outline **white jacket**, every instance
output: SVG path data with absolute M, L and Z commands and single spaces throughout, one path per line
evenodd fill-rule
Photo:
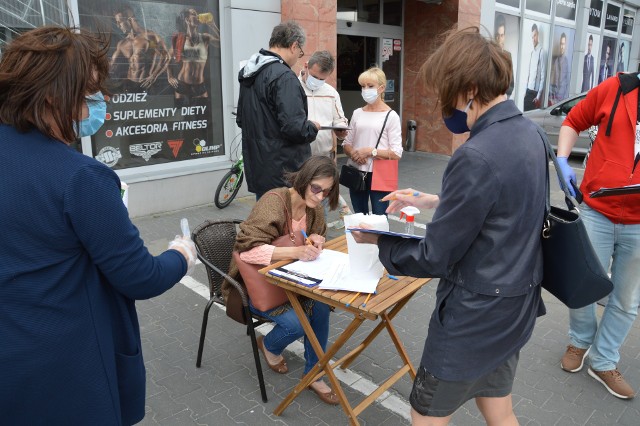
M 349 125 L 343 110 L 338 92 L 330 85 L 325 83 L 317 91 L 311 91 L 306 85 L 301 76 L 299 76 L 300 82 L 307 96 L 308 112 L 308 120 L 319 122 L 321 126 Z M 333 141 L 335 136 L 332 130 L 320 130 L 317 135 L 316 140 L 311 143 L 311 147 L 312 155 L 317 155 L 330 156 L 334 145 Z

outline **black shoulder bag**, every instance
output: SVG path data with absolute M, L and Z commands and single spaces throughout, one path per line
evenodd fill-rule
M 567 306 L 572 309 L 581 308 L 596 302 L 612 291 L 613 285 L 601 264 L 591 244 L 577 207 L 571 198 L 558 164 L 556 156 L 548 141 L 544 132 L 538 126 L 538 131 L 544 142 L 548 156 L 553 161 L 559 180 L 560 185 L 565 195 L 565 200 L 568 210 L 550 205 L 549 168 L 547 161 L 547 177 L 546 218 L 543 225 L 542 234 L 543 266 L 543 277 L 542 286 Z
M 364 191 L 368 189 L 367 186 L 366 179 L 368 172 L 361 171 L 355 167 L 346 164 L 342 166 L 339 179 L 340 184 L 355 191 Z M 390 109 L 385 117 L 382 128 L 375 147 L 377 149 L 389 115 L 391 111 Z

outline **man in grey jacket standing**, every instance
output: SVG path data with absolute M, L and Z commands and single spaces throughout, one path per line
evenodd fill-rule
M 246 177 L 249 191 L 255 193 L 257 200 L 270 189 L 286 186 L 283 173 L 297 171 L 304 161 L 311 156 L 310 143 L 316 139 L 320 125 L 307 119 L 308 113 L 305 93 L 296 75 L 291 69 L 304 54 L 303 47 L 306 40 L 305 32 L 295 21 L 286 21 L 276 26 L 272 31 L 268 50 L 262 49 L 251 57 L 239 73 L 240 90 L 236 122 L 242 130 L 242 149 L 244 160 Z

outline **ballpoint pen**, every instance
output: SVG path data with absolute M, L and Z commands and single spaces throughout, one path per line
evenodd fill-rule
M 357 292 L 350 300 L 346 305 L 347 307 L 351 305 L 351 304 L 360 294 L 360 292 Z

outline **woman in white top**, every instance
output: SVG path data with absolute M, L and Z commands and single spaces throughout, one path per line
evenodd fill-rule
M 367 189 L 363 191 L 348 190 L 355 213 L 369 213 L 369 198 L 371 201 L 371 213 L 380 215 L 384 214 L 389 202 L 379 201 L 390 192 L 372 190 L 371 186 L 373 163 L 376 159 L 381 160 L 399 160 L 402 154 L 401 126 L 399 115 L 382 100 L 386 85 L 386 77 L 383 71 L 377 67 L 372 67 L 359 75 L 358 81 L 362 89 L 362 96 L 367 105 L 354 111 L 351 121 L 351 129 L 343 143 L 344 151 L 349 158 L 348 164 L 366 172 Z M 388 113 L 388 117 L 383 131 L 383 124 Z M 382 130 L 378 148 L 376 144 Z

